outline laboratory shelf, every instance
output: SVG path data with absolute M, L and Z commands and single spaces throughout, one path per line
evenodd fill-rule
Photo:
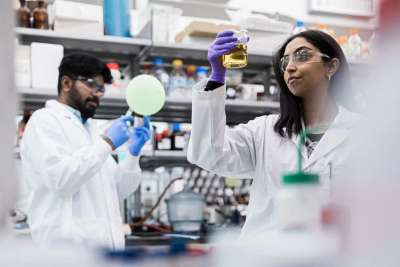
M 175 43 L 157 42 L 153 42 L 149 54 L 153 56 L 160 56 L 168 58 L 184 58 L 186 62 L 189 59 L 193 60 L 202 61 L 207 61 L 207 56 L 208 48 L 209 44 L 198 44 L 194 43 L 188 44 Z M 265 51 L 253 50 L 249 49 L 248 54 L 248 61 L 253 67 L 260 66 L 267 66 L 271 65 L 271 63 L 273 52 L 271 51 Z
M 140 158 L 140 165 L 142 169 L 154 169 L 162 166 L 166 167 L 170 166 L 174 167 L 179 166 L 186 166 L 191 165 L 187 160 L 186 151 L 170 151 L 157 150 L 153 151 L 143 151 Z
M 138 54 L 143 47 L 150 46 L 152 42 L 150 39 L 130 38 L 125 37 L 103 36 L 91 36 L 83 33 L 77 34 L 57 32 L 57 31 L 33 29 L 21 28 L 17 27 L 15 32 L 21 44 L 25 44 L 28 45 L 33 42 L 39 42 L 63 45 L 65 49 L 93 52 L 97 52 L 121 54 L 125 55 Z
M 249 121 L 250 120 L 257 116 L 273 113 L 277 113 L 279 110 L 279 103 L 268 101 L 255 101 L 233 100 L 226 100 L 227 124 L 235 124 Z M 165 105 L 158 113 L 152 116 L 152 121 L 181 122 L 191 122 L 191 107 L 192 103 L 190 98 L 167 98 Z M 21 109 L 29 109 L 36 110 L 44 106 L 45 101 L 57 98 L 56 90 L 32 88 L 22 88 L 18 88 Z M 120 95 L 110 95 L 103 98 L 99 107 L 96 113 L 96 118 L 101 119 L 113 119 L 125 114 L 128 109 L 125 99 Z
M 74 50 L 100 53 L 106 56 L 112 56 L 121 59 L 127 55 L 139 55 L 143 53 L 141 56 L 159 56 L 167 58 L 182 58 L 186 61 L 191 60 L 195 62 L 207 62 L 207 56 L 208 44 L 181 44 L 161 42 L 154 42 L 150 39 L 109 36 L 92 36 L 80 33 L 75 34 L 58 32 L 57 31 L 21 28 L 17 27 L 15 32 L 21 44 L 28 45 L 33 42 L 38 42 L 63 45 L 66 50 Z M 255 67 L 257 66 L 262 67 L 270 65 L 272 55 L 272 51 L 253 51 L 249 49 L 249 64 Z
M 208 44 L 188 44 L 172 43 L 152 41 L 151 39 L 110 36 L 99 36 L 95 35 L 91 36 L 86 34 L 80 33 L 73 34 L 47 30 L 31 29 L 16 27 L 15 32 L 22 44 L 29 44 L 33 42 L 40 42 L 63 45 L 65 49 L 95 52 L 111 53 L 125 55 L 136 55 L 140 53 L 143 48 L 149 48 L 146 54 L 152 56 L 159 56 L 171 58 L 178 58 L 191 59 L 203 61 L 207 61 L 207 56 Z M 262 51 L 249 48 L 249 64 L 256 65 L 270 65 L 273 54 L 273 50 L 267 48 Z M 349 63 L 355 66 L 368 65 L 368 61 L 364 59 L 349 59 Z

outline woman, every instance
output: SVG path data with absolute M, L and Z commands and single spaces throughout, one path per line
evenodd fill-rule
M 233 128 L 226 128 L 225 106 L 225 69 L 221 63 L 220 57 L 235 47 L 237 41 L 232 31 L 224 31 L 219 34 L 208 50 L 208 59 L 212 68 L 210 79 L 196 85 L 193 92 L 192 129 L 188 152 L 189 161 L 203 168 L 224 176 L 253 179 L 247 217 L 241 236 L 248 237 L 263 231 L 277 229 L 274 205 L 274 197 L 281 186 L 281 174 L 296 170 L 298 137 L 303 129 L 319 125 L 336 125 L 307 136 L 306 147 L 303 151 L 304 171 L 318 173 L 324 195 L 328 198 L 332 178 L 342 171 L 347 155 L 345 143 L 351 126 L 358 116 L 343 107 L 337 97 L 341 92 L 350 90 L 349 68 L 341 48 L 331 36 L 319 31 L 306 31 L 292 36 L 283 44 L 274 57 L 273 66 L 280 90 L 280 115 L 260 116 L 245 124 L 241 124 Z

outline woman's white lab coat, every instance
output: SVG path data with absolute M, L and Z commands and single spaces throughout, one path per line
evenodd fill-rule
M 250 198 L 246 221 L 241 233 L 241 238 L 249 237 L 261 231 L 267 231 L 277 229 L 274 204 L 274 197 L 281 186 L 281 174 L 296 170 L 297 158 L 297 148 L 298 139 L 296 135 L 290 139 L 281 137 L 274 131 L 273 127 L 279 115 L 260 116 L 245 124 L 241 124 L 233 128 L 226 127 L 225 103 L 225 85 L 212 91 L 204 91 L 207 81 L 203 81 L 195 85 L 193 92 L 192 115 L 192 129 L 187 156 L 189 161 L 205 169 L 226 177 L 252 178 L 253 182 L 250 191 Z M 342 170 L 348 153 L 346 143 L 350 128 L 358 116 L 339 106 L 339 112 L 334 121 L 339 128 L 329 128 L 309 158 L 303 149 L 304 170 L 319 174 L 324 196 L 328 198 L 330 193 L 331 182 Z
M 138 158 L 129 155 L 119 166 L 111 156 L 111 148 L 99 135 L 93 121 L 89 119 L 85 125 L 64 105 L 54 100 L 46 102 L 46 107 L 35 112 L 31 118 L 25 130 L 21 148 L 21 154 L 25 177 L 30 189 L 28 212 L 30 228 L 33 239 L 38 242 L 44 244 L 61 241 L 71 241 L 85 245 L 106 246 L 110 248 L 119 249 L 124 248 L 124 235 L 122 229 L 122 221 L 119 204 L 119 200 L 126 197 L 137 188 L 141 178 L 141 173 L 138 163 Z

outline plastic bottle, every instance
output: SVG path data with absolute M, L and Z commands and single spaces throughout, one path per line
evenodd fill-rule
M 166 129 L 162 131 L 161 135 L 161 139 L 158 140 L 158 144 L 157 146 L 158 150 L 171 150 L 171 137 L 168 129 Z M 160 138 L 158 135 L 157 138 Z
M 46 8 L 45 7 L 45 1 L 41 0 L 39 0 L 38 3 L 38 7 L 34 9 L 33 14 L 33 28 L 38 29 L 49 29 L 48 17 L 48 13 Z
M 155 58 L 153 62 L 154 66 L 152 71 L 152 75 L 156 77 L 162 84 L 165 90 L 166 90 L 166 94 L 168 95 L 168 91 L 169 81 L 170 78 L 163 66 L 164 62 L 162 58 Z
M 343 36 L 339 36 L 338 40 L 337 40 L 343 51 L 346 57 L 348 58 L 350 57 L 350 53 L 348 41 L 348 37 L 344 35 Z
M 186 71 L 187 77 L 186 88 L 188 89 L 187 91 L 191 92 L 192 87 L 193 87 L 196 82 L 196 75 L 197 69 L 196 65 L 191 64 L 187 66 Z
M 304 21 L 300 20 L 297 20 L 294 28 L 292 32 L 292 34 L 296 34 L 307 30 L 304 24 Z
M 200 66 L 197 68 L 196 75 L 196 82 L 198 82 L 202 80 L 207 79 L 208 75 L 208 67 Z
M 359 33 L 358 29 L 354 28 L 352 29 L 351 30 L 350 35 L 348 39 L 349 48 L 350 56 L 354 58 L 358 58 L 362 55 L 361 54 L 363 43 L 359 35 Z
M 26 4 L 26 1 L 24 0 L 20 0 L 20 7 L 17 11 L 17 25 L 20 27 L 30 28 L 31 26 L 31 21 L 30 23 L 31 17 L 31 13 L 29 9 Z
M 329 28 L 326 24 L 320 23 L 321 24 L 317 24 L 316 29 L 324 32 L 330 35 L 334 38 L 336 38 L 336 31 L 331 28 Z
M 120 71 L 120 67 L 118 63 L 112 62 L 108 63 L 107 62 L 107 67 L 108 67 L 111 73 L 113 80 L 112 85 L 113 89 L 120 89 L 121 85 L 121 77 L 122 75 Z
M 104 31 L 106 35 L 118 36 L 129 37 L 130 35 L 130 8 L 128 0 L 103 0 L 103 11 L 104 27 Z
M 173 69 L 170 74 L 170 79 L 169 92 L 169 96 L 174 97 L 182 97 L 185 95 L 187 78 L 185 71 L 183 69 L 183 61 L 179 59 L 175 59 L 172 61 Z
M 277 194 L 275 200 L 277 215 L 277 225 L 280 230 L 314 230 L 318 229 L 320 222 L 321 209 L 322 205 L 321 190 L 319 184 L 319 179 L 318 175 L 314 174 L 300 172 L 283 176 L 282 181 L 283 184 L 281 189 Z

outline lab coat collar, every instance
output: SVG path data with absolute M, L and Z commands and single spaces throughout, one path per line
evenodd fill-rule
M 48 100 L 45 105 L 47 109 L 48 108 L 54 110 L 62 115 L 66 118 L 69 119 L 79 126 L 80 128 L 85 129 L 85 126 L 82 122 L 81 119 L 76 116 L 71 108 L 57 100 Z M 86 122 L 86 128 L 90 128 L 91 121 L 89 118 Z
M 304 162 L 304 170 L 310 166 L 335 148 L 343 142 L 349 136 L 350 130 L 353 125 L 358 119 L 359 115 L 351 112 L 342 106 L 338 106 L 339 108 L 338 113 L 335 118 L 332 124 L 325 133 L 315 148 L 309 159 L 307 156 L 307 152 L 305 147 L 302 148 L 302 154 Z M 291 139 L 296 145 L 297 148 L 300 142 L 299 135 L 293 135 Z

